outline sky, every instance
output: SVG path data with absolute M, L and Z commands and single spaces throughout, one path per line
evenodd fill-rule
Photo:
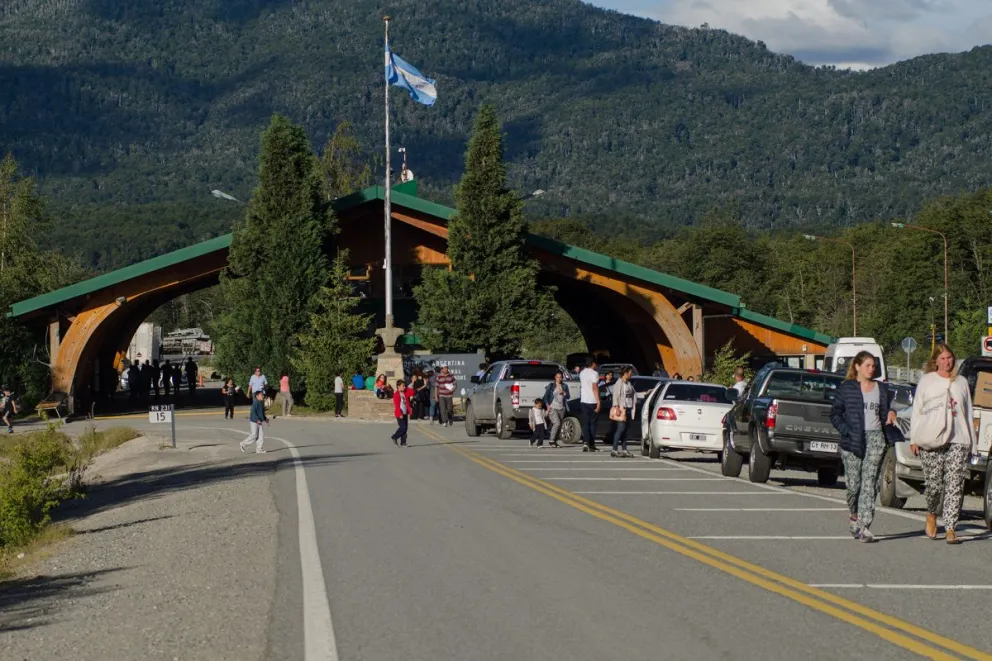
M 992 43 L 992 0 L 590 0 L 593 5 L 660 20 L 665 23 L 694 27 L 704 24 L 763 41 L 773 51 L 790 54 L 808 64 L 829 64 L 844 68 L 867 69 L 929 53 L 966 51 L 975 46 Z

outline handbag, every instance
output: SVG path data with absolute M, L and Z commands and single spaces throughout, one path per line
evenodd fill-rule
M 950 419 L 952 412 L 950 401 L 950 383 L 943 395 L 924 400 L 920 409 L 922 415 L 913 417 L 911 427 L 910 442 L 919 447 L 926 450 L 936 450 L 947 444 L 947 432 L 953 423 Z
M 614 406 L 610 408 L 609 416 L 609 420 L 617 422 L 622 422 L 626 421 L 626 411 L 620 406 Z

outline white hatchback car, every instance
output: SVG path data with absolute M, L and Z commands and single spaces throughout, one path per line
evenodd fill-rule
M 732 393 L 725 387 L 718 384 L 681 381 L 667 381 L 658 385 L 647 395 L 641 414 L 641 455 L 658 458 L 662 449 L 693 450 L 711 452 L 722 451 L 723 418 L 731 407 L 736 391 Z

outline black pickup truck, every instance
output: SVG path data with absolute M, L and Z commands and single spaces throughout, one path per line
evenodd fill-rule
M 748 456 L 750 481 L 760 483 L 768 481 L 772 466 L 816 472 L 820 486 L 832 486 L 837 483 L 841 468 L 839 437 L 829 418 L 833 398 L 842 379 L 840 375 L 816 371 L 788 368 L 773 364 L 759 370 L 749 385 L 727 414 L 724 423 L 723 449 L 720 454 L 722 474 L 736 478 L 740 475 L 744 457 Z

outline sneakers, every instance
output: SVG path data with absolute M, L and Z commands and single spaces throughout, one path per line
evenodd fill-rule
M 611 452 L 610 457 L 615 458 L 622 457 L 622 454 L 615 450 L 611 450 Z
M 866 528 L 861 530 L 857 539 L 864 543 L 872 543 L 876 541 L 874 535 Z
M 239 443 L 239 445 L 240 449 L 243 454 L 246 453 L 246 448 L 244 443 Z
M 853 538 L 857 539 L 859 536 L 859 530 L 858 521 L 856 516 L 852 516 L 849 520 L 849 529 L 851 534 Z
M 535 446 L 535 440 L 532 439 L 530 442 L 530 446 L 533 447 Z
M 267 453 L 267 450 L 262 449 L 259 449 L 254 453 L 259 454 L 263 454 Z

